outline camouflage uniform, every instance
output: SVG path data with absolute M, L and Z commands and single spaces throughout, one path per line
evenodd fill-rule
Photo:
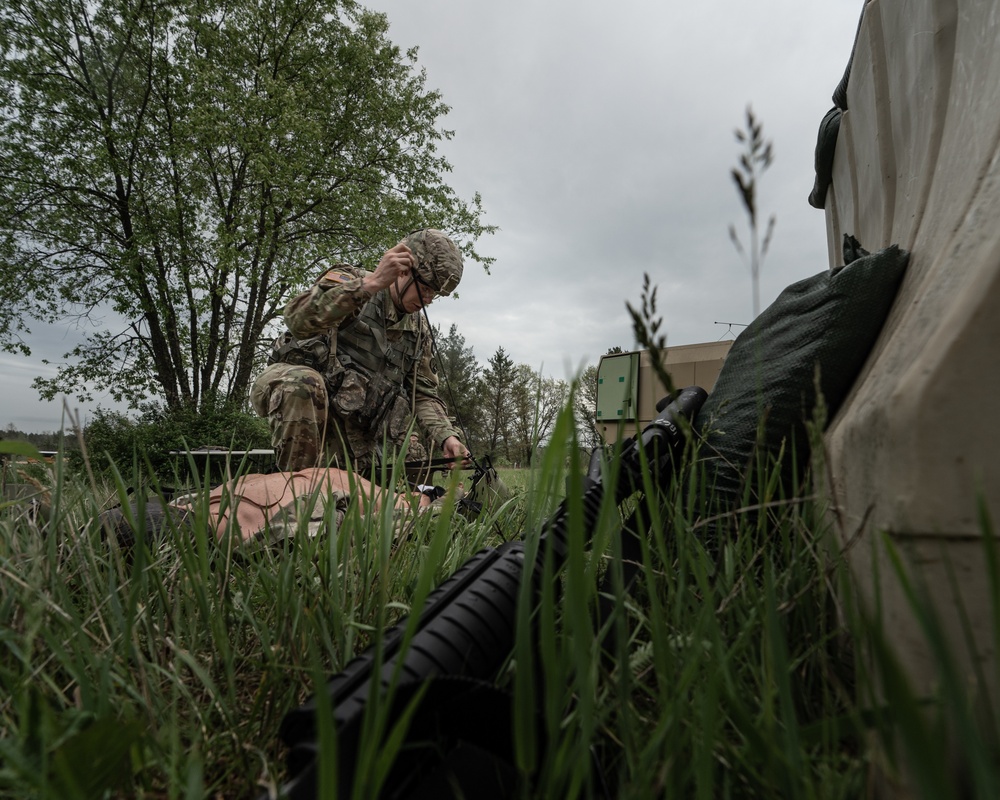
M 293 471 L 332 464 L 344 466 L 344 454 L 357 470 L 365 471 L 378 461 L 383 441 L 397 449 L 409 438 L 408 460 L 427 457 L 410 424 L 415 417 L 436 447 L 452 436 L 459 436 L 438 393 L 438 378 L 432 362 L 432 341 L 428 324 L 420 312 L 399 313 L 387 288 L 373 295 L 361 287 L 366 271 L 340 264 L 329 270 L 306 292 L 292 299 L 284 310 L 288 331 L 274 342 L 270 366 L 255 380 L 250 397 L 255 412 L 268 419 L 279 469 Z M 406 241 L 417 257 L 428 256 L 421 248 L 422 240 Z

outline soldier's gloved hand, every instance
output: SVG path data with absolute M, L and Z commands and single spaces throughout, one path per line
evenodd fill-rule
M 379 291 L 391 285 L 398 279 L 408 277 L 416 260 L 409 249 L 404 243 L 400 243 L 384 253 L 374 271 L 364 279 L 364 287 L 372 293 Z
M 455 436 L 450 436 L 442 443 L 442 449 L 445 457 L 454 459 L 449 467 L 452 469 L 465 467 L 469 465 L 469 451 L 461 441 Z

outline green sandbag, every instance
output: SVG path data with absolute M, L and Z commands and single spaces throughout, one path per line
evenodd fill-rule
M 817 401 L 815 378 L 818 367 L 820 384 L 830 419 L 842 404 L 870 352 L 892 304 L 910 255 L 894 244 L 872 255 L 863 250 L 853 237 L 845 236 L 844 249 L 845 267 L 821 273 L 792 284 L 742 332 L 732 345 L 714 389 L 695 420 L 695 429 L 705 437 L 701 452 L 707 468 L 708 487 L 715 486 L 715 498 L 723 510 L 738 507 L 745 477 L 757 454 L 764 457 L 759 463 L 767 464 L 785 448 L 781 474 L 786 490 L 804 475 L 809 455 L 808 439 L 804 422 L 812 418 Z

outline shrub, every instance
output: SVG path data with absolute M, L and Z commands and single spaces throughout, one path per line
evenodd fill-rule
M 109 471 L 113 463 L 124 469 L 135 463 L 141 473 L 149 469 L 161 479 L 172 475 L 176 461 L 169 451 L 212 446 L 241 450 L 269 447 L 269 433 L 266 421 L 248 413 L 234 403 L 209 403 L 200 408 L 185 406 L 178 409 L 169 409 L 161 405 L 149 406 L 134 419 L 122 413 L 99 409 L 84 431 L 84 440 L 91 459 L 91 466 L 101 472 Z M 77 469 L 83 466 L 81 456 L 75 454 L 70 463 Z

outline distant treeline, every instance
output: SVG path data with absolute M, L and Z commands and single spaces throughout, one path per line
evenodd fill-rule
M 28 442 L 33 445 L 39 450 L 66 450 L 78 448 L 75 436 L 71 433 L 56 431 L 35 432 L 31 433 L 20 431 L 11 422 L 0 434 L 0 439 L 4 440 Z

